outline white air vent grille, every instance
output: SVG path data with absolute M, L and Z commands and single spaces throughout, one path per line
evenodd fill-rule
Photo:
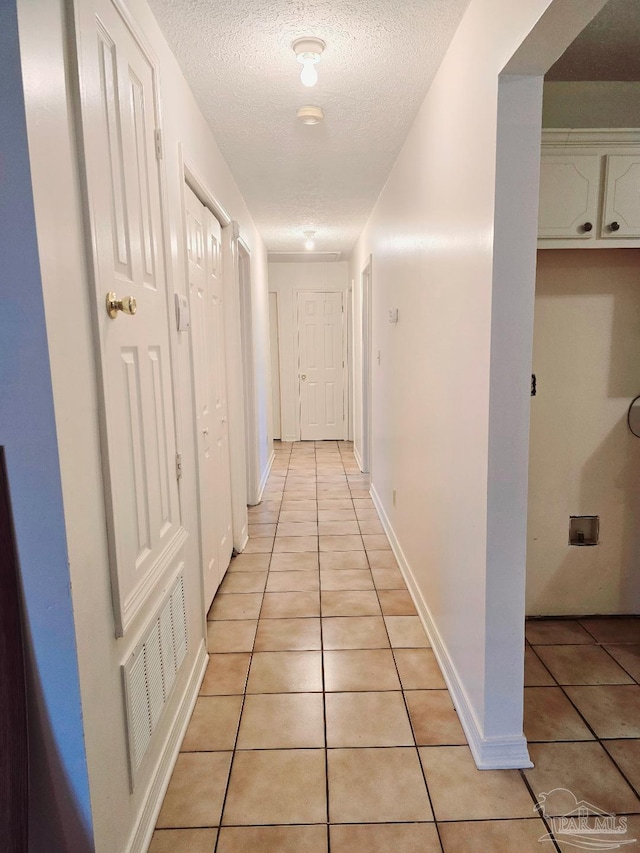
M 135 772 L 139 767 L 168 700 L 178 672 L 187 652 L 186 614 L 184 592 L 184 580 L 181 574 L 175 587 L 164 602 L 160 611 L 151 622 L 142 640 L 136 647 L 123 667 L 129 739 L 129 747 L 132 783 Z

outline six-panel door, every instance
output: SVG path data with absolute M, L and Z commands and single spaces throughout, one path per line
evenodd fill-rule
M 300 408 L 300 440 L 344 439 L 344 375 L 343 352 L 343 294 L 339 292 L 299 292 L 297 301 L 298 327 L 298 372 Z
M 112 577 L 116 632 L 122 634 L 165 574 L 183 558 L 181 547 L 186 536 L 181 524 L 176 473 L 176 444 L 162 217 L 160 176 L 156 151 L 156 132 L 159 128 L 156 69 L 150 57 L 112 3 L 107 0 L 95 0 L 94 39 L 84 38 L 80 52 L 83 130 L 96 292 L 95 306 L 105 464 L 106 510 L 110 538 Z M 138 312 L 128 316 L 121 312 L 111 319 L 104 304 L 108 292 L 135 298 Z

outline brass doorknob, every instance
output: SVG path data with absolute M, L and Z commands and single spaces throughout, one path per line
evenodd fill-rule
M 135 297 L 130 296 L 126 296 L 119 300 L 114 292 L 109 292 L 106 297 L 106 309 L 110 318 L 115 319 L 120 311 L 121 312 L 130 315 L 134 315 L 137 310 L 137 305 Z
M 302 380 L 306 380 L 307 377 L 306 374 L 301 374 L 301 378 Z

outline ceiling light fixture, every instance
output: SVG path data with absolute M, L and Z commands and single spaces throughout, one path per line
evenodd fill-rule
M 315 125 L 319 123 L 323 120 L 324 116 L 323 110 L 319 107 L 309 106 L 303 106 L 297 110 L 297 117 L 306 125 Z
M 301 82 L 307 87 L 312 87 L 318 82 L 318 74 L 315 66 L 320 62 L 321 55 L 326 46 L 325 42 L 319 38 L 309 37 L 304 37 L 293 42 L 293 48 L 298 60 L 303 66 L 301 73 Z
M 315 248 L 315 243 L 313 239 L 315 235 L 315 231 L 311 230 L 307 230 L 303 232 L 306 238 L 304 245 L 306 250 L 310 251 Z

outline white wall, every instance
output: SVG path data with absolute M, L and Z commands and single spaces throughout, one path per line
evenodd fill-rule
M 640 82 L 567 82 L 549 81 L 544 83 L 543 102 L 543 126 L 551 128 L 622 128 L 640 127 Z
M 0 256 L 3 262 L 0 283 L 0 443 L 5 450 L 24 609 L 24 633 L 29 709 L 29 850 L 34 851 L 91 850 L 92 827 L 80 694 L 54 410 L 37 239 L 32 198 L 15 1 L 0 3 L 0 222 Z M 0 846 L 12 843 L 4 837 Z
M 20 0 L 20 33 L 35 204 L 61 468 L 64 515 L 68 545 L 93 820 L 98 853 L 123 853 L 127 851 L 166 742 L 171 734 L 190 675 L 198 661 L 204 635 L 198 543 L 189 345 L 188 336 L 174 333 L 176 372 L 178 446 L 183 455 L 181 494 L 183 522 L 188 531 L 186 581 L 189 653 L 174 695 L 143 766 L 133 796 L 129 792 L 125 723 L 120 666 L 127 657 L 152 608 L 151 604 L 127 636 L 116 641 L 114 633 L 103 498 L 89 280 L 84 252 L 82 210 L 69 76 L 65 74 L 66 27 L 72 33 L 73 27 L 65 0 Z M 266 253 L 245 204 L 207 126 L 144 0 L 132 0 L 129 7 L 160 63 L 165 176 L 168 204 L 168 234 L 171 257 L 168 272 L 168 289 L 186 293 L 179 143 L 183 145 L 185 156 L 239 227 L 250 250 L 257 360 L 260 367 L 260 464 L 267 465 L 270 454 L 266 408 L 269 363 Z M 68 693 L 67 702 L 73 701 L 73 683 L 70 675 L 57 686 Z M 53 726 L 61 725 L 60 710 L 53 707 Z M 62 757 L 82 748 L 76 738 Z
M 349 286 L 349 265 L 345 262 L 318 262 L 296 263 L 283 262 L 268 264 L 269 290 L 278 294 L 278 315 L 280 350 L 281 428 L 282 441 L 295 441 L 300 439 L 298 385 L 297 346 L 297 290 L 318 291 L 339 291 L 347 293 Z M 346 294 L 345 296 L 345 319 L 347 315 Z M 348 327 L 345 320 L 345 334 Z
M 354 317 L 358 319 L 360 274 L 370 252 L 373 256 L 373 352 L 381 351 L 381 364 L 373 363 L 373 490 L 444 668 L 478 763 L 484 766 L 522 765 L 528 759 L 522 732 L 522 660 L 524 605 L 527 436 L 528 426 L 527 376 L 533 317 L 533 282 L 541 80 L 504 80 L 499 111 L 498 75 L 549 6 L 538 32 L 556 36 L 527 43 L 528 56 L 509 71 L 541 75 L 597 9 L 595 5 L 546 1 L 472 0 L 352 257 L 351 274 L 356 286 Z M 399 323 L 391 326 L 385 316 L 389 307 L 399 307 Z
M 640 292 L 638 285 L 640 250 L 612 249 L 596 253 L 577 250 L 545 250 L 538 252 L 533 368 L 539 381 L 538 395 L 532 400 L 527 573 L 527 612 L 532 615 L 551 614 L 637 613 L 640 608 L 640 587 L 637 576 L 637 560 L 640 547 L 640 480 L 640 442 L 627 429 L 626 415 L 629 403 L 640 391 Z M 569 515 L 600 515 L 600 544 L 596 547 L 568 546 Z

